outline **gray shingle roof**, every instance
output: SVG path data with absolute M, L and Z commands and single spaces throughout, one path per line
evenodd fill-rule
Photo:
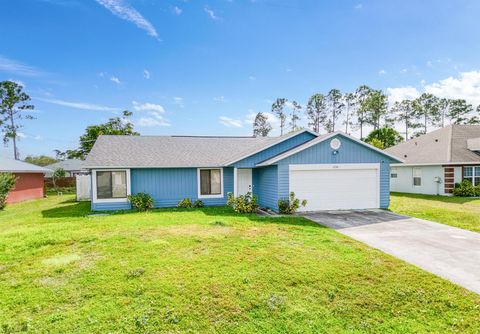
M 86 160 L 86 167 L 90 168 L 99 167 L 176 167 L 212 167 L 223 166 L 276 143 L 287 139 L 298 133 L 294 133 L 280 137 L 213 137 L 171 136 L 100 136 L 97 140 Z
M 43 167 L 38 166 L 18 160 L 11 159 L 0 157 L 0 172 L 6 172 L 29 173 L 44 173 L 51 172 L 51 170 Z
M 68 160 L 61 161 L 45 166 L 45 167 L 54 171 L 59 168 L 61 168 L 68 172 L 71 171 L 79 171 L 85 169 L 85 161 L 78 159 L 66 159 Z
M 480 138 L 480 125 L 452 125 L 447 127 L 440 129 L 399 144 L 386 150 L 386 152 L 393 154 L 404 160 L 406 164 L 440 164 L 453 163 L 476 162 L 480 162 L 480 156 L 468 148 L 467 143 L 468 139 Z

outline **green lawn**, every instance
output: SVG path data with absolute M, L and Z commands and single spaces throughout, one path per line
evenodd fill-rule
M 36 333 L 123 333 L 127 332 L 154 333 L 251 333 L 255 332 L 270 333 L 480 333 L 480 296 L 330 230 L 300 218 L 263 218 L 237 215 L 228 208 L 213 208 L 188 210 L 174 209 L 156 210 L 150 213 L 128 213 L 97 217 L 85 217 L 89 212 L 89 203 L 74 203 L 71 195 L 9 206 L 0 216 L 0 332 L 28 331 Z
M 424 195 L 397 193 L 392 193 L 390 208 L 394 212 L 441 223 L 473 231 L 480 232 L 480 199 L 428 195 Z

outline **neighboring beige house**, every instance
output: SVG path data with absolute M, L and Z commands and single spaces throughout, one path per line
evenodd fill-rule
M 397 192 L 414 193 L 440 195 L 451 195 L 455 184 L 465 179 L 470 181 L 475 185 L 480 184 L 480 125 L 451 125 L 399 144 L 386 150 L 390 154 L 397 156 L 404 160 L 404 164 L 391 164 L 390 190 Z

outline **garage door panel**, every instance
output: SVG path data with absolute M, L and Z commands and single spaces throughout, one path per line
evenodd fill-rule
M 379 206 L 378 173 L 378 169 L 327 169 L 323 168 L 314 170 L 290 170 L 290 191 L 295 192 L 296 197 L 300 199 L 307 199 L 307 206 L 300 210 L 305 211 L 347 209 L 353 209 L 376 208 Z

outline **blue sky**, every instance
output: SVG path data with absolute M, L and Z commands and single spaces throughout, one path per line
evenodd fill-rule
M 51 150 L 76 148 L 79 137 L 87 125 L 102 122 L 126 109 L 134 112 L 133 121 L 141 134 L 251 135 L 251 115 L 259 111 L 269 112 L 272 99 L 283 97 L 303 103 L 314 93 L 336 88 L 348 93 L 363 83 L 386 91 L 393 100 L 429 91 L 440 95 L 465 98 L 475 104 L 480 103 L 480 27 L 478 20 L 480 1 L 348 1 L 220 0 L 216 1 L 158 0 L 13 0 L 2 1 L 0 13 L 0 80 L 15 80 L 23 83 L 36 108 L 34 121 L 25 121 L 19 146 L 22 157 L 31 154 L 53 154 Z M 0 155 L 12 155 L 10 147 L 0 149 Z

